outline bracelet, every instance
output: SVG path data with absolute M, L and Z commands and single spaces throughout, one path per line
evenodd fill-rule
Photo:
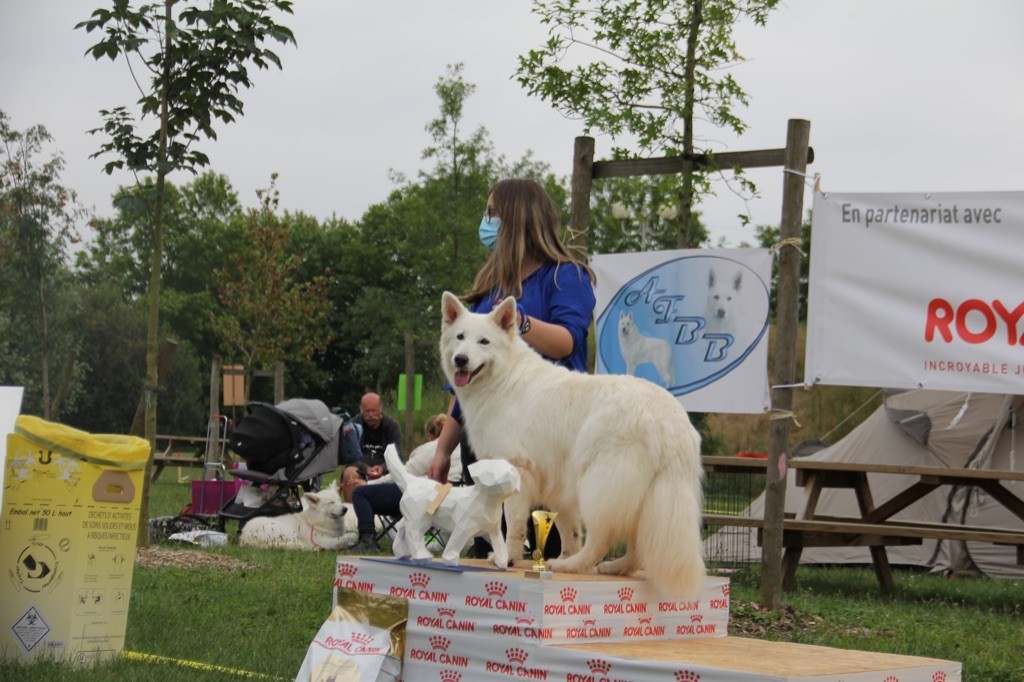
M 520 336 L 524 335 L 531 330 L 531 321 L 529 316 L 524 314 L 521 323 L 519 327 L 519 332 Z

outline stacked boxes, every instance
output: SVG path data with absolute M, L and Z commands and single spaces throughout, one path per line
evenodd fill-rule
M 0 582 L 0 657 L 28 660 L 44 657 L 87 663 L 115 656 L 122 651 L 129 602 L 144 472 L 150 449 L 147 441 L 129 436 L 94 435 L 32 417 L 19 416 L 14 434 L 8 436 L 0 536 L 0 564 L 5 578 Z
M 409 607 L 403 672 L 406 679 L 462 679 L 466 680 L 547 679 L 545 671 L 575 665 L 573 658 L 585 658 L 559 646 L 573 644 L 646 642 L 726 636 L 729 608 L 728 580 L 708 577 L 696 599 L 685 602 L 660 599 L 643 580 L 627 577 L 558 575 L 549 580 L 526 579 L 522 571 L 468 570 L 461 572 L 415 567 L 396 561 L 339 556 L 336 567 L 335 590 L 353 589 L 408 599 Z M 586 661 L 578 661 L 581 675 L 588 670 Z

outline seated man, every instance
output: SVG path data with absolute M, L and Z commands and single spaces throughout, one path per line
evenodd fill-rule
M 399 504 L 403 493 L 397 484 L 391 482 L 389 473 L 366 484 L 354 486 L 351 496 L 351 501 L 357 517 L 358 523 L 359 540 L 353 549 L 364 551 L 375 551 L 379 550 L 375 534 L 374 517 L 378 515 L 391 516 L 400 516 Z M 433 458 L 436 447 L 436 440 L 448 415 L 442 414 L 433 415 L 426 423 L 427 442 L 414 449 L 406 466 L 407 470 L 411 475 L 426 476 Z M 454 486 L 460 483 L 462 471 L 460 449 L 456 448 L 453 452 L 449 480 Z
M 352 423 L 361 431 L 359 440 L 362 461 L 355 465 L 341 467 L 340 475 L 342 496 L 346 502 L 351 502 L 351 493 L 354 488 L 367 480 L 378 478 L 387 472 L 383 456 L 385 446 L 394 443 L 401 453 L 401 430 L 396 420 L 384 414 L 380 396 L 372 392 L 364 395 L 361 400 L 359 414 L 352 419 Z

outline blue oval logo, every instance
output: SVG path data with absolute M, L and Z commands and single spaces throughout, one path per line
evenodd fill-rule
M 684 395 L 710 384 L 738 367 L 764 337 L 769 325 L 770 289 L 754 270 L 742 263 L 719 256 L 688 256 L 665 262 L 639 275 L 618 290 L 596 322 L 597 371 L 602 373 L 631 374 L 663 386 L 674 395 Z

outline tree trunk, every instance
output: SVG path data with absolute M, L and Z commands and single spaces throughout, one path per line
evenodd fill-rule
M 137 547 L 149 547 L 149 526 L 150 478 L 155 450 L 157 427 L 157 390 L 159 383 L 158 365 L 159 339 L 159 304 L 161 277 L 162 249 L 167 160 L 169 104 L 169 85 L 171 77 L 172 31 L 172 6 L 176 0 L 165 0 L 165 42 L 164 53 L 166 57 L 161 76 L 160 136 L 157 166 L 153 248 L 151 266 L 150 300 L 147 335 L 146 376 L 145 436 L 150 445 L 150 453 L 143 482 L 140 518 L 137 536 Z
M 50 353 L 50 343 L 43 275 L 40 271 L 38 281 L 38 297 L 40 309 L 41 337 L 41 366 L 42 398 L 43 418 L 48 421 L 53 419 L 51 409 L 49 373 Z
M 690 230 L 693 198 L 694 168 L 693 128 L 695 101 L 695 85 L 694 80 L 696 51 L 699 40 L 703 16 L 703 0 L 691 0 L 691 16 L 687 40 L 684 79 L 685 90 L 684 97 L 684 109 L 683 154 L 684 160 L 677 240 L 678 248 L 690 248 Z

